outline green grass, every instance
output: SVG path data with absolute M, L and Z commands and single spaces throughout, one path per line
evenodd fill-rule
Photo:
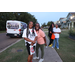
M 55 49 L 61 58 L 64 62 L 75 62 L 75 41 L 71 39 L 69 39 L 69 37 L 68 30 L 66 31 L 62 31 L 60 35 L 59 42 L 59 47 L 60 49 L 58 51 L 55 47 Z M 46 32 L 46 34 L 47 34 L 47 33 Z
M 7 49 L 1 53 L 0 54 L 0 62 L 27 62 L 28 53 L 27 52 L 26 48 L 24 44 L 24 40 L 21 40 L 21 41 L 15 44 Z M 16 50 L 18 50 L 23 50 L 20 52 Z
M 75 62 L 75 41 L 70 39 L 69 40 L 69 36 L 68 31 L 62 31 L 62 34 L 61 32 L 59 41 L 60 49 L 58 50 L 57 51 L 60 56 L 63 60 L 65 62 Z
M 5 33 L 7 31 L 0 31 L 0 33 Z
M 44 29 L 43 27 L 43 31 L 48 31 L 48 29 Z

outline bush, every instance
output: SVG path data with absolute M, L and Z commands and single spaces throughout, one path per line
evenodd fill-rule
M 69 31 L 69 35 L 74 36 L 75 36 L 75 29 L 70 29 Z

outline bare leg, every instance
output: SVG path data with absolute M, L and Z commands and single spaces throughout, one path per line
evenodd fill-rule
M 28 62 L 31 62 L 33 58 L 33 55 L 29 55 L 28 58 Z
M 33 57 L 33 55 L 31 55 L 31 60 L 29 61 L 32 61 Z
M 28 59 L 28 61 L 29 63 L 31 58 L 29 54 Z

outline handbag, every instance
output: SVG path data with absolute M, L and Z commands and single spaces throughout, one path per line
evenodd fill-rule
M 51 38 L 52 39 L 54 40 L 55 38 L 55 36 L 53 32 Z
M 31 55 L 35 53 L 34 49 L 32 45 L 30 45 L 30 55 Z

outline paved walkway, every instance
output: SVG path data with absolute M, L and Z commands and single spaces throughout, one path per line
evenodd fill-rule
M 58 54 L 54 48 L 48 47 L 46 48 L 45 46 L 44 51 L 44 61 L 42 62 L 62 62 L 62 61 Z M 46 35 L 47 46 L 49 42 L 49 40 Z M 41 52 L 39 48 L 39 57 L 41 57 Z M 33 60 L 35 59 L 31 60 L 34 62 L 38 62 L 40 60 Z M 35 54 L 34 55 L 35 57 Z

